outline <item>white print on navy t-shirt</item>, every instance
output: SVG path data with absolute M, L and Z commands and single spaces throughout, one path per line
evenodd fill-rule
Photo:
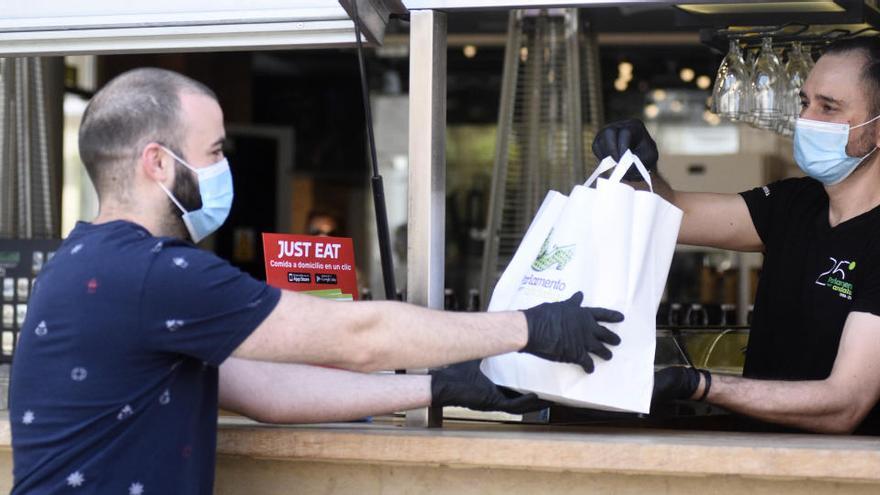
M 22 422 L 23 424 L 28 425 L 32 424 L 35 419 L 35 415 L 33 411 L 29 410 L 27 410 L 24 414 L 22 418 Z
M 169 331 L 172 332 L 176 331 L 184 325 L 184 321 L 179 319 L 169 319 L 171 320 L 166 320 L 166 326 Z
M 853 283 L 845 281 L 847 273 L 855 270 L 857 262 L 848 260 L 838 260 L 833 257 L 828 257 L 830 264 L 829 269 L 818 276 L 815 282 L 818 285 L 828 287 L 842 298 L 851 300 L 853 295 Z
M 129 490 L 129 495 L 143 495 L 144 491 L 144 485 L 139 482 L 135 482 L 130 485 Z
M 37 326 L 35 329 L 35 334 L 39 336 L 44 336 L 46 335 L 48 331 L 47 326 L 45 321 L 41 321 Z
M 75 471 L 69 475 L 66 480 L 69 487 L 79 487 L 84 483 L 85 479 L 84 475 L 79 471 Z
M 166 405 L 171 402 L 170 401 L 171 399 L 170 394 L 170 390 L 166 389 L 161 395 L 159 399 L 159 403 L 162 405 Z
M 133 414 L 133 410 L 130 405 L 126 404 L 120 411 L 117 416 L 117 419 L 121 421 L 122 420 L 127 418 Z
M 161 250 L 163 246 L 163 242 L 161 241 L 159 241 L 151 250 L 152 253 L 159 253 Z
M 82 244 L 84 243 L 78 243 L 80 244 L 76 244 L 71 250 L 71 254 L 76 254 L 81 251 L 84 245 Z
M 176 257 L 171 261 L 178 267 L 182 269 L 186 269 L 188 266 L 188 262 L 185 258 L 181 257 Z
M 87 375 L 87 370 L 83 367 L 74 367 L 71 372 L 71 378 L 75 381 L 82 381 L 86 379 Z

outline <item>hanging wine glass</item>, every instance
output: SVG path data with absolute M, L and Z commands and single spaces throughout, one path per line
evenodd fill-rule
M 729 51 L 719 67 L 712 93 L 713 112 L 722 117 L 738 121 L 748 114 L 748 94 L 749 74 L 739 46 L 736 41 L 732 40 L 729 43 Z
M 793 134 L 794 126 L 796 120 L 800 113 L 800 92 L 811 68 L 800 42 L 793 42 L 785 69 L 783 80 L 785 87 L 784 103 L 783 134 L 788 135 Z
M 746 98 L 745 98 L 747 113 L 740 119 L 751 126 L 756 126 L 756 119 L 753 112 L 754 104 L 754 100 L 751 87 L 751 81 L 757 56 L 757 51 L 746 49 L 745 52 L 745 62 L 746 78 L 749 82 L 746 86 Z
M 783 70 L 778 57 L 773 49 L 772 39 L 768 37 L 762 40 L 762 46 L 755 63 L 750 86 L 753 104 L 751 108 L 752 113 L 755 118 L 757 126 L 766 129 L 774 129 L 777 123 L 782 116 L 782 95 L 785 89 L 781 84 Z

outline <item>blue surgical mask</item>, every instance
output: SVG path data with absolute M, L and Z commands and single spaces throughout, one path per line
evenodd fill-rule
M 183 214 L 182 219 L 188 231 L 193 242 L 197 243 L 215 231 L 224 223 L 230 212 L 234 195 L 232 177 L 227 158 L 225 158 L 209 166 L 198 168 L 193 167 L 170 150 L 163 146 L 162 148 L 176 160 L 194 172 L 198 178 L 198 185 L 202 206 L 198 210 L 187 211 L 173 194 L 160 182 L 158 184 Z
M 794 137 L 794 158 L 801 170 L 809 176 L 827 185 L 835 185 L 847 178 L 858 166 L 864 160 L 876 150 L 876 146 L 867 154 L 861 157 L 851 157 L 846 154 L 846 146 L 848 142 L 850 130 L 866 125 L 880 118 L 880 114 L 865 123 L 851 127 L 847 124 L 818 121 L 800 118 L 796 121 Z

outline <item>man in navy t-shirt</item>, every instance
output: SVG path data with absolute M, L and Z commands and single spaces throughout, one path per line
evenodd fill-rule
M 460 405 L 477 409 L 521 412 L 546 406 L 535 397 L 500 390 L 479 373 L 477 358 L 516 350 L 593 369 L 592 354 L 608 360 L 619 338 L 596 321 L 621 321 L 621 314 L 599 308 L 582 308 L 580 296 L 522 311 L 485 314 L 441 312 L 395 302 L 338 303 L 268 287 L 193 244 L 216 230 L 227 217 L 233 197 L 231 172 L 222 150 L 224 132 L 222 111 L 211 89 L 171 71 L 138 68 L 114 79 L 97 93 L 87 107 L 80 130 L 80 154 L 99 195 L 100 212 L 93 223 L 79 223 L 36 280 L 13 365 L 10 400 L 15 485 L 12 493 L 47 493 L 210 494 L 213 488 L 217 405 L 265 422 L 310 422 L 340 420 L 425 406 Z M 436 367 L 450 363 L 463 363 L 422 375 L 374 375 L 363 373 L 383 369 Z
M 121 220 L 102 224 L 78 224 L 40 276 L 31 300 L 30 317 L 21 334 L 13 371 L 11 418 L 15 434 L 16 491 L 27 493 L 85 487 L 94 493 L 176 493 L 200 493 L 213 476 L 218 367 L 276 306 L 281 292 L 253 279 L 209 253 L 170 237 L 156 238 L 140 225 Z

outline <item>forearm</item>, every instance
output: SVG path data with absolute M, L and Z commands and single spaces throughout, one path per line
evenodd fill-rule
M 522 312 L 514 311 L 487 313 L 473 313 L 438 311 L 413 305 L 390 302 L 376 302 L 361 305 L 358 309 L 369 315 L 361 319 L 368 324 L 361 326 L 352 324 L 351 350 L 359 349 L 367 351 L 366 363 L 362 370 L 434 367 L 446 364 L 466 361 L 483 357 L 521 350 L 528 342 L 528 331 L 525 317 Z M 359 314 L 352 314 L 351 318 L 361 318 Z
M 403 303 L 383 301 L 350 303 L 334 302 L 285 291 L 278 306 L 260 326 L 233 354 L 237 357 L 256 360 L 321 365 L 357 371 L 373 371 L 381 369 L 423 368 L 464 361 L 522 349 L 529 339 L 525 316 L 520 312 L 474 313 L 458 313 L 438 311 Z
M 856 427 L 866 412 L 859 407 L 857 398 L 827 380 L 801 381 L 779 381 L 746 379 L 715 374 L 706 401 L 732 411 L 764 421 L 825 433 L 847 433 Z M 695 396 L 702 395 L 702 383 Z
M 230 358 L 220 368 L 220 405 L 225 409 L 268 423 L 310 423 L 352 420 L 367 416 L 428 406 L 431 402 L 430 377 L 425 375 L 373 375 L 305 365 L 262 362 Z
M 653 190 L 657 194 L 670 203 L 677 206 L 675 192 L 669 184 L 658 171 L 654 171 L 651 175 Z

